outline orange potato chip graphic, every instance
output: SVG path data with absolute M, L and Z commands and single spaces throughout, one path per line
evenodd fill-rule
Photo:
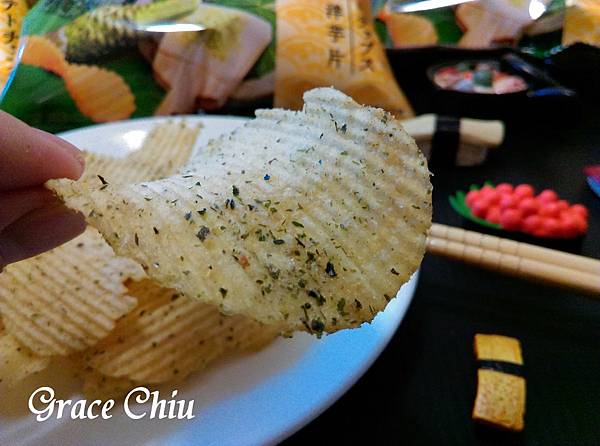
M 106 122 L 129 118 L 135 109 L 135 99 L 129 87 L 120 75 L 114 72 L 94 66 L 70 64 L 64 74 L 65 87 L 72 97 L 81 113 L 88 117 L 95 122 Z
M 433 45 L 437 43 L 438 37 L 435 27 L 431 21 L 423 17 L 415 15 L 393 13 L 385 16 L 385 21 L 394 47 L 408 47 Z
M 27 37 L 21 61 L 26 64 L 36 66 L 48 71 L 52 72 L 60 76 L 63 76 L 69 64 L 66 61 L 64 55 L 55 43 L 44 37 L 33 35 Z

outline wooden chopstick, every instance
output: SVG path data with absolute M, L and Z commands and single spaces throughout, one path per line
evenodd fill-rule
M 600 261 L 594 259 L 506 239 L 448 226 L 434 223 L 430 230 L 427 245 L 428 252 L 458 260 L 484 268 L 520 277 L 541 281 L 590 293 L 600 297 Z
M 478 246 L 484 249 L 498 251 L 502 253 L 514 255 L 520 257 L 528 258 L 590 273 L 600 275 L 600 260 L 590 258 L 516 241 L 445 225 L 433 223 L 430 230 L 429 235 L 433 237 L 446 239 L 465 244 Z

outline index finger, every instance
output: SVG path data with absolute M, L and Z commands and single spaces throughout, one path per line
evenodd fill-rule
M 4 112 L 0 111 L 0 190 L 8 190 L 31 186 L 40 185 L 50 179 L 59 178 L 67 178 L 76 179 L 83 173 L 84 161 L 80 151 L 73 145 L 54 135 L 32 127 Z

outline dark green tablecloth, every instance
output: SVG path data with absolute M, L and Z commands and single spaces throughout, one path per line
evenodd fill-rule
M 288 445 L 330 444 L 483 445 L 600 445 L 600 301 L 578 294 L 488 272 L 448 260 L 427 255 L 422 265 L 419 285 L 407 315 L 384 353 L 352 389 L 321 416 L 284 443 Z M 532 183 L 537 189 L 551 187 L 569 201 L 583 203 L 590 208 L 590 230 L 581 245 L 572 247 L 576 252 L 600 259 L 600 201 L 587 186 L 582 171 L 583 166 L 600 162 L 600 107 L 588 107 L 581 122 L 566 125 L 526 126 L 509 130 L 505 144 L 483 166 L 475 168 L 447 168 L 434 170 L 434 221 L 459 226 L 463 221 L 448 207 L 447 194 L 484 180 Z M 522 344 L 527 382 L 526 426 L 523 435 L 505 434 L 475 425 L 470 418 L 476 387 L 476 370 L 472 349 L 473 335 L 478 332 L 503 334 L 519 338 Z

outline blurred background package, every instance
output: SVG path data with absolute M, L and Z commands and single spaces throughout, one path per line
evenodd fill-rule
M 600 0 L 135 0 L 40 0 L 33 5 L 25 0 L 0 0 L 3 6 L 1 21 L 0 82 L 4 83 L 0 108 L 34 125 L 54 133 L 91 124 L 146 116 L 203 113 L 250 115 L 257 108 L 274 106 L 299 109 L 303 92 L 316 86 L 336 86 L 362 103 L 382 107 L 405 120 L 423 112 L 449 116 L 507 120 L 521 112 L 529 117 L 577 109 L 579 87 L 597 93 L 594 75 L 600 68 Z
M 6 83 L 1 108 L 38 127 L 55 132 L 91 124 L 144 116 L 194 113 L 198 111 L 221 113 L 248 113 L 258 107 L 275 104 L 298 109 L 303 91 L 314 87 L 336 85 L 362 102 L 384 107 L 402 117 L 412 116 L 412 110 L 396 82 L 387 62 L 384 48 L 375 34 L 369 0 L 334 1 L 212 0 L 168 0 L 125 2 L 116 1 L 40 0 L 25 17 L 22 29 L 21 56 L 13 73 Z M 19 39 L 16 31 L 13 48 Z

